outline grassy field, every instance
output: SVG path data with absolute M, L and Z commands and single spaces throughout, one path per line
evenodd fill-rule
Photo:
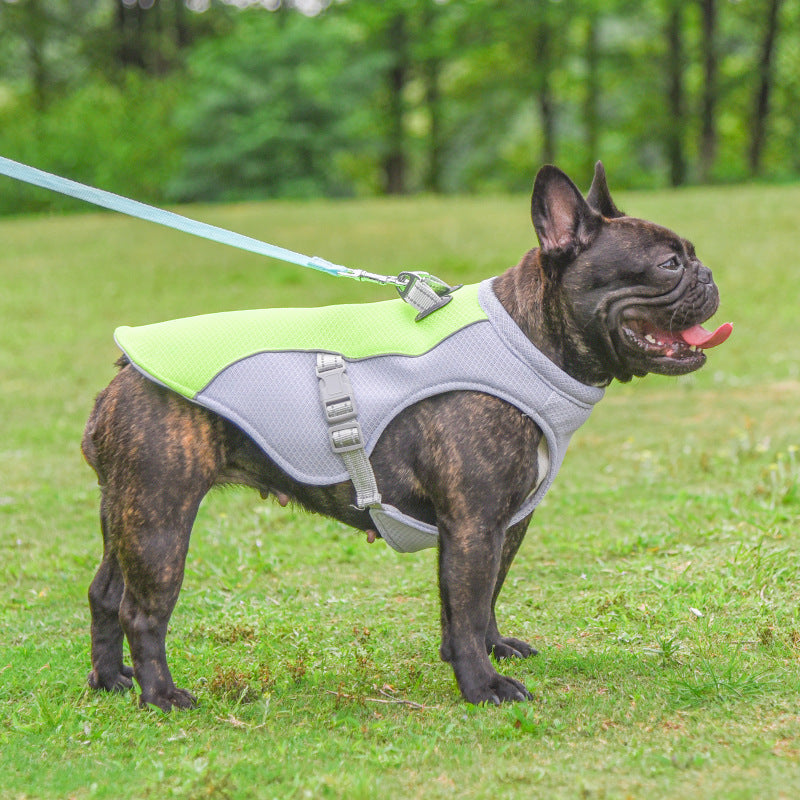
M 734 335 L 702 372 L 684 379 L 651 378 L 611 389 L 574 441 L 558 480 L 538 512 L 500 600 L 501 630 L 534 642 L 540 655 L 505 666 L 536 696 L 532 703 L 496 708 L 471 708 L 459 700 L 450 668 L 438 660 L 438 609 L 434 551 L 401 556 L 337 524 L 303 515 L 239 490 L 214 492 L 201 508 L 168 644 L 174 677 L 202 699 L 198 710 L 168 715 L 137 709 L 134 695 L 93 694 L 84 686 L 89 664 L 87 589 L 100 557 L 97 487 L 77 448 L 94 395 L 113 375 L 114 327 L 227 309 L 387 298 L 387 290 L 311 273 L 124 218 L 101 214 L 0 220 L 0 797 L 5 798 L 661 798 L 792 798 L 800 796 L 800 365 L 797 326 L 800 295 L 796 249 L 800 187 L 753 188 L 621 196 L 622 208 L 674 227 L 693 240 L 722 290 L 722 319 L 736 322 Z M 227 206 L 187 210 L 203 219 L 335 261 L 377 271 L 426 268 L 453 282 L 474 281 L 501 271 L 533 243 L 526 197 Z

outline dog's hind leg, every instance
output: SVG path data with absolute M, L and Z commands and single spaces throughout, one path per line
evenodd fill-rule
M 140 705 L 151 704 L 168 712 L 172 707 L 191 708 L 197 703 L 192 694 L 175 686 L 167 662 L 165 640 L 168 624 L 181 589 L 192 527 L 201 501 L 217 479 L 223 462 L 223 448 L 214 432 L 216 423 L 208 412 L 156 387 L 147 387 L 148 403 L 139 407 L 134 431 L 124 457 L 125 468 L 115 486 L 113 526 L 119 532 L 116 538 L 116 553 L 125 581 L 118 615 L 130 648 L 135 678 L 141 688 Z
M 113 543 L 110 539 L 105 500 L 101 504 L 101 522 L 104 544 L 103 560 L 89 589 L 89 600 L 91 615 L 92 669 L 88 677 L 88 683 L 92 688 L 114 691 L 123 691 L 132 687 L 133 668 L 123 664 L 123 632 L 119 618 L 119 613 L 124 587 L 124 581 Z
M 191 707 L 196 701 L 189 692 L 176 688 L 167 665 L 165 641 L 167 626 L 180 591 L 191 530 L 201 500 L 219 477 L 225 449 L 216 418 L 209 412 L 144 379 L 129 366 L 122 370 L 98 399 L 84 437 L 84 455 L 97 472 L 102 489 L 101 519 L 104 538 L 104 559 L 90 589 L 93 643 L 93 667 L 89 684 L 102 688 L 126 688 L 130 679 L 130 670 L 122 665 L 122 634 L 127 638 L 132 658 L 133 676 L 142 689 L 141 704 L 152 704 L 168 712 L 172 707 Z
M 180 505 L 175 514 L 160 520 L 148 519 L 147 511 L 139 508 L 140 517 L 120 541 L 119 558 L 125 580 L 125 586 L 120 605 L 119 617 L 130 647 L 135 677 L 141 688 L 140 707 L 150 704 L 169 712 L 172 707 L 190 708 L 196 705 L 196 698 L 187 691 L 176 687 L 167 664 L 165 640 L 169 621 L 181 588 L 191 529 L 201 496 Z
M 119 610 L 124 587 L 123 577 L 116 555 L 114 541 L 109 523 L 108 504 L 106 496 L 106 477 L 97 448 L 98 422 L 103 414 L 108 390 L 99 394 L 85 429 L 81 444 L 81 448 L 86 461 L 96 472 L 103 494 L 100 507 L 100 515 L 103 540 L 103 559 L 88 592 L 91 618 L 92 668 L 86 680 L 92 688 L 113 691 L 123 691 L 132 687 L 133 668 L 123 665 L 123 646 L 124 636 L 119 619 Z
M 113 486 L 113 503 L 109 500 L 110 516 L 108 523 L 113 532 L 116 557 L 124 580 L 119 609 L 119 619 L 130 648 L 134 676 L 142 691 L 139 705 L 151 704 L 168 712 L 172 707 L 191 708 L 197 702 L 188 691 L 176 688 L 167 664 L 165 640 L 168 624 L 180 592 L 191 532 L 200 502 L 214 482 L 218 461 L 208 441 L 199 410 L 186 405 L 172 408 L 169 414 L 160 421 L 161 429 L 148 425 L 134 447 L 128 450 L 125 466 L 125 480 Z

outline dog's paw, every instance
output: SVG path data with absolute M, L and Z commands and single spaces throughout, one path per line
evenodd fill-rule
M 143 692 L 139 700 L 139 704 L 140 708 L 145 708 L 150 705 L 158 708 L 165 712 L 170 712 L 173 708 L 184 709 L 194 709 L 198 704 L 197 698 L 192 694 L 186 690 L 174 687 L 170 690 L 162 693 L 152 692 Z
M 476 705 L 486 704 L 497 705 L 508 702 L 518 702 L 532 700 L 532 695 L 522 683 L 512 678 L 495 673 L 485 684 L 475 687 L 463 695 L 467 701 Z
M 96 669 L 92 669 L 87 676 L 87 682 L 90 687 L 95 690 L 102 690 L 116 692 L 123 692 L 133 688 L 133 668 L 123 665 L 118 672 L 114 671 L 107 674 L 103 673 Z
M 493 656 L 497 660 L 508 658 L 526 658 L 537 654 L 537 652 L 529 643 L 510 637 L 499 637 L 495 640 L 491 641 L 487 639 L 486 645 L 488 654 Z

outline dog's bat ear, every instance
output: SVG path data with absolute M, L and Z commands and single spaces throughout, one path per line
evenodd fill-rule
M 593 180 L 588 194 L 586 199 L 589 205 L 604 217 L 609 219 L 622 217 L 626 215 L 617 207 L 612 199 L 607 185 L 605 168 L 600 160 L 595 164 L 595 170 Z
M 592 242 L 601 222 L 600 214 L 591 208 L 578 189 L 565 173 L 553 166 L 548 165 L 541 168 L 536 177 L 531 200 L 531 218 L 539 240 L 543 254 L 558 257 L 572 258 Z

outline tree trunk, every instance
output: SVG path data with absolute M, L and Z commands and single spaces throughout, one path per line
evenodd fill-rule
M 599 69 L 599 57 L 596 14 L 590 12 L 588 19 L 588 25 L 585 56 L 587 73 L 586 84 L 586 92 L 584 104 L 584 116 L 586 128 L 586 176 L 592 175 L 594 170 L 594 164 L 599 156 L 598 150 L 599 140 L 599 115 L 598 111 L 600 90 Z
M 701 104 L 701 128 L 699 162 L 699 177 L 702 182 L 706 182 L 711 176 L 716 156 L 717 146 L 717 136 L 716 113 L 718 97 L 717 75 L 718 71 L 718 57 L 716 43 L 717 17 L 717 7 L 716 0 L 700 0 L 703 57 L 703 72 L 704 80 Z
M 186 9 L 185 0 L 174 0 L 174 28 L 175 44 L 178 51 L 185 49 L 191 43 L 191 39 L 186 17 Z
M 383 166 L 385 190 L 387 194 L 402 194 L 406 192 L 405 113 L 404 92 L 408 78 L 409 67 L 408 42 L 406 19 L 404 12 L 399 12 L 390 20 L 388 28 L 388 45 L 393 61 L 388 72 L 388 119 L 387 148 Z
M 145 61 L 143 46 L 144 38 L 142 30 L 143 24 L 142 9 L 137 5 L 129 8 L 122 0 L 116 0 L 116 7 L 115 22 L 117 46 L 116 51 L 116 61 L 118 66 L 123 69 L 133 66 L 144 69 Z
M 428 157 L 424 184 L 427 191 L 438 193 L 442 191 L 441 181 L 442 143 L 441 108 L 441 92 L 439 82 L 441 64 L 438 57 L 430 57 L 424 62 L 425 101 L 428 112 L 429 121 L 428 144 Z
M 38 0 L 29 0 L 26 7 L 28 17 L 25 38 L 31 65 L 31 79 L 35 107 L 37 111 L 41 112 L 45 110 L 49 97 L 49 75 L 44 51 L 47 38 L 47 21 Z
M 673 187 L 683 185 L 686 180 L 686 164 L 683 140 L 686 123 L 686 108 L 683 77 L 685 62 L 683 38 L 683 4 L 679 1 L 671 3 L 666 28 L 666 70 L 668 82 L 667 91 L 667 99 L 668 117 L 666 129 L 666 148 L 670 173 L 670 183 Z
M 749 167 L 751 175 L 755 176 L 761 173 L 762 157 L 766 135 L 766 124 L 769 111 L 769 103 L 773 79 L 773 67 L 775 44 L 779 27 L 778 18 L 781 4 L 781 0 L 769 0 L 767 15 L 758 67 L 758 85 L 756 90 L 754 106 L 754 116 L 751 128 L 752 134 L 748 156 Z
M 534 49 L 532 54 L 533 68 L 537 77 L 537 95 L 536 99 L 539 111 L 542 134 L 542 142 L 541 159 L 542 163 L 554 163 L 556 155 L 555 104 L 553 96 L 551 83 L 552 59 L 551 47 L 553 32 L 548 22 L 542 21 L 538 27 L 533 43 Z

